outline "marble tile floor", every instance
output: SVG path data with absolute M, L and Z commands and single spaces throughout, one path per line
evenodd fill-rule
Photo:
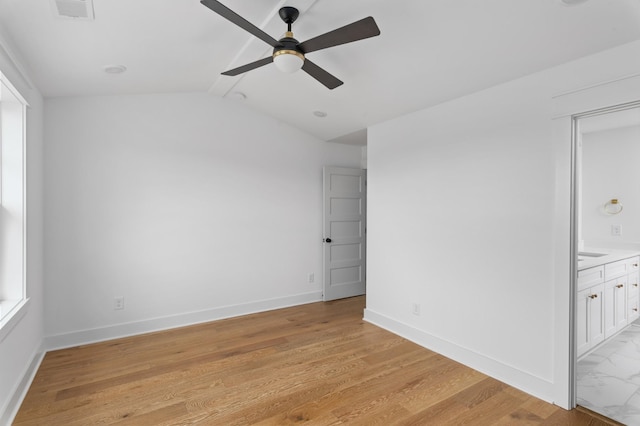
M 637 321 L 578 362 L 576 368 L 577 390 L 577 404 L 629 426 L 640 426 L 640 322 Z

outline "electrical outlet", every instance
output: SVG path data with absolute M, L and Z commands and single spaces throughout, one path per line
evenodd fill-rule
M 621 236 L 621 225 L 611 225 L 611 235 L 614 236 Z
M 309 273 L 308 276 L 308 283 L 314 283 L 315 279 L 315 277 L 314 273 Z
M 417 316 L 420 316 L 420 304 L 414 303 L 413 306 L 413 314 Z
M 124 308 L 124 298 L 123 296 L 119 296 L 114 298 L 114 310 L 123 310 Z

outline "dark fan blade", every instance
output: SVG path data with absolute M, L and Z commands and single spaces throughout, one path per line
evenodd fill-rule
M 331 47 L 356 41 L 379 35 L 380 31 L 375 21 L 372 17 L 368 17 L 345 26 L 308 40 L 297 45 L 305 54 L 315 51 Z
M 222 75 L 235 76 L 257 68 L 268 64 L 272 62 L 274 57 L 270 56 L 265 58 L 239 67 L 234 69 L 223 72 Z
M 333 89 L 343 84 L 344 83 L 329 73 L 312 62 L 305 58 L 304 65 L 303 63 L 302 70 L 304 71 L 328 88 Z
M 280 46 L 279 42 L 251 23 L 216 0 L 201 0 L 202 4 L 238 26 L 242 28 L 273 47 Z

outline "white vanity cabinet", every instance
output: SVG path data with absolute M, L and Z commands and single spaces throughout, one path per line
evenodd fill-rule
M 627 326 L 627 275 L 622 276 L 606 281 L 604 285 L 605 333 L 605 338 L 610 337 L 622 329 Z
M 603 341 L 605 337 L 604 328 L 604 284 L 599 284 L 577 292 L 577 324 L 576 328 L 577 338 L 577 352 L 579 356 Z
M 604 265 L 578 271 L 578 287 L 576 313 L 577 354 L 580 356 L 603 341 L 605 337 L 605 297 L 604 274 Z
M 635 257 L 630 259 L 628 268 L 629 272 L 628 276 L 627 295 L 627 322 L 630 323 L 640 318 L 639 304 L 640 296 L 640 257 Z
M 605 294 L 605 338 L 611 337 L 627 325 L 627 319 L 628 315 L 627 306 L 628 275 L 631 262 L 627 258 L 619 261 L 604 264 Z
M 577 294 L 576 330 L 577 336 L 577 353 L 579 357 L 597 345 L 615 334 L 640 317 L 640 256 L 635 256 L 605 263 L 578 271 Z

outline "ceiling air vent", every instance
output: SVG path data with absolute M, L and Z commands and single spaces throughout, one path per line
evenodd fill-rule
M 51 3 L 55 16 L 66 19 L 89 20 L 94 20 L 93 0 L 51 0 Z

